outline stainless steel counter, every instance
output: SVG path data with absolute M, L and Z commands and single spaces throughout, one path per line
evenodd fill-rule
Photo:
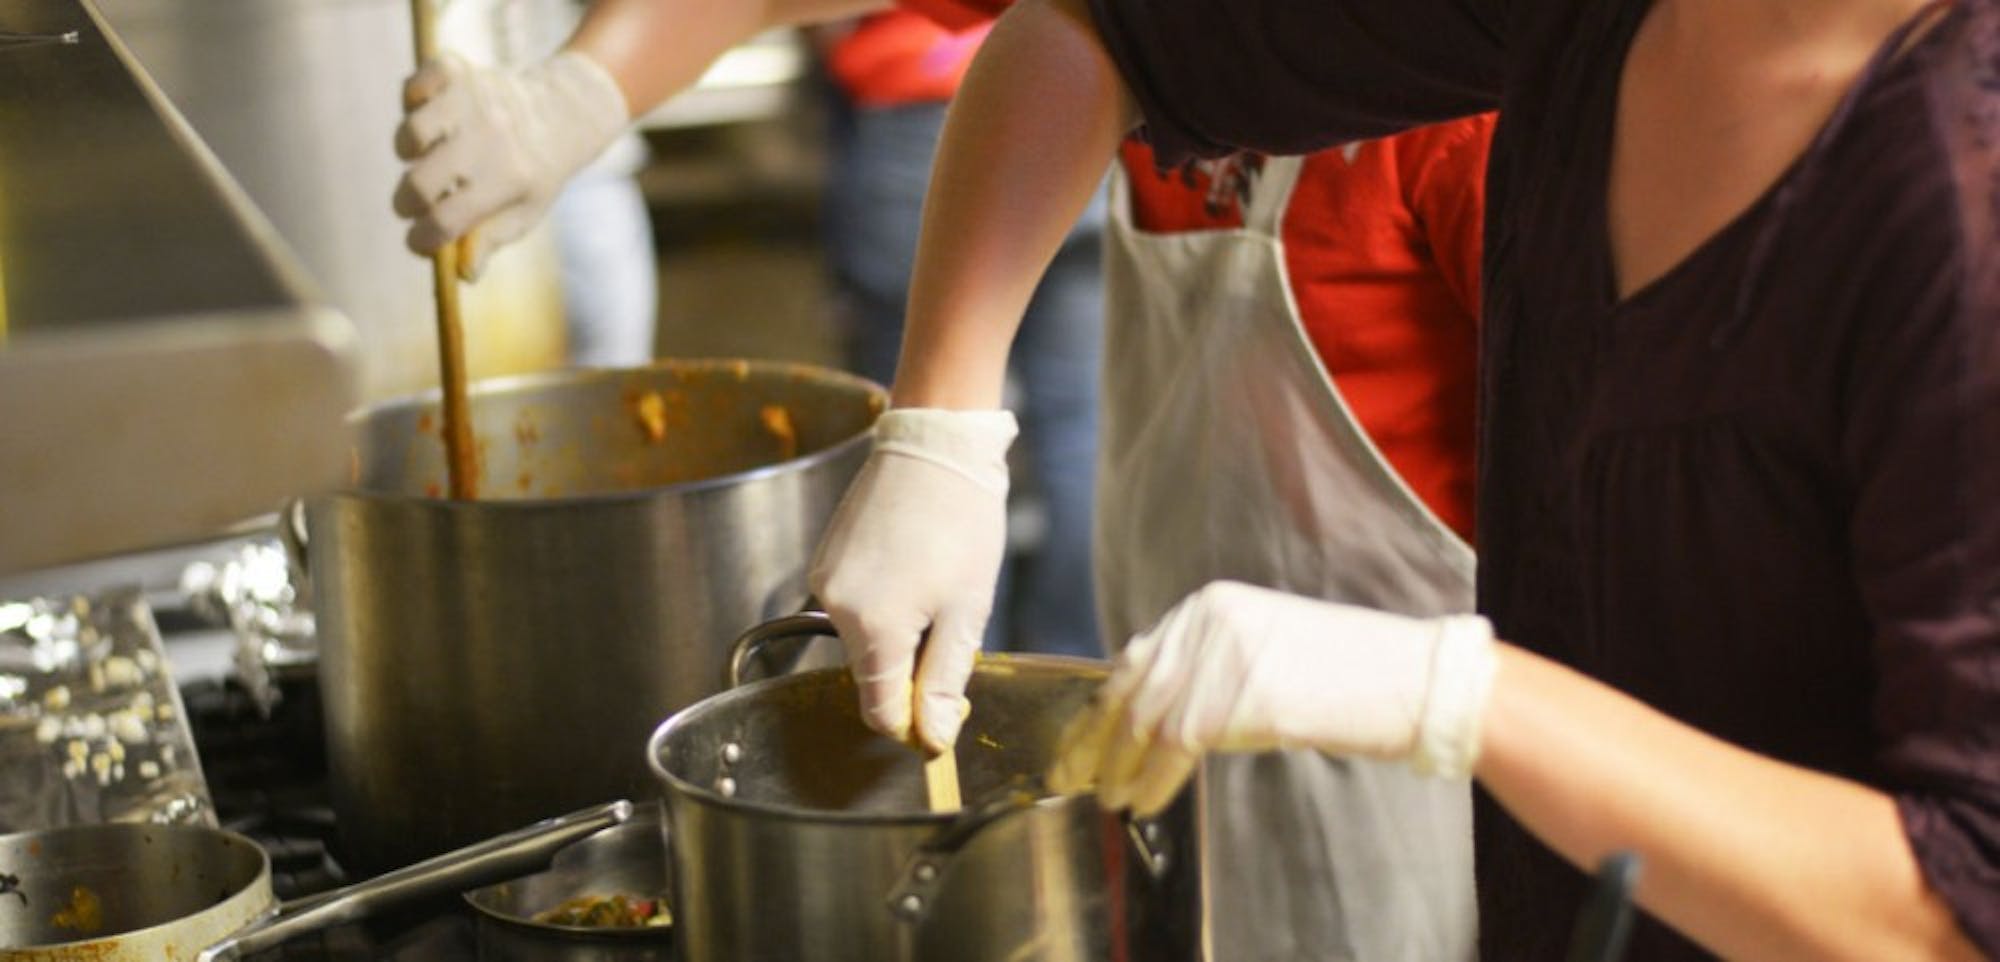
M 343 420 L 353 397 L 352 326 L 318 297 L 266 222 L 84 2 L 76 0 L 0 0 L 0 573 L 204 535 L 340 480 L 347 456 Z

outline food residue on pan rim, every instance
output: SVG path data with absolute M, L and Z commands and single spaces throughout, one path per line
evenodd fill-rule
M 633 402 L 633 412 L 643 433 L 649 442 L 657 444 L 664 440 L 667 424 L 665 400 L 659 391 L 649 390 L 639 394 Z

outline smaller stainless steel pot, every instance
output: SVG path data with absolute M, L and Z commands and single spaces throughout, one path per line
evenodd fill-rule
M 957 815 L 929 813 L 919 754 L 866 728 L 859 717 L 857 692 L 846 669 L 817 670 L 759 681 L 703 700 L 668 719 L 653 735 L 648 755 L 665 788 L 677 952 L 681 962 L 781 959 L 792 962 L 1096 962 L 1123 959 L 1175 962 L 1200 958 L 1199 875 L 1191 792 L 1156 820 L 1134 825 L 1085 796 L 1051 796 L 1036 790 L 1065 726 L 1087 703 L 1108 672 L 1104 663 L 1049 656 L 982 658 L 967 690 L 973 709 L 955 750 L 968 807 Z M 766 640 L 833 634 L 826 616 L 807 612 L 758 626 L 737 641 L 730 664 L 741 667 Z
M 672 958 L 672 933 L 668 927 L 630 928 L 591 928 L 538 922 L 535 917 L 575 897 L 619 894 L 665 899 L 669 875 L 662 845 L 664 819 L 658 802 L 640 806 L 630 821 L 564 848 L 552 861 L 547 871 L 466 892 L 463 899 L 479 912 L 476 937 L 482 962 L 669 962 Z
M 278 905 L 272 895 L 269 856 L 251 840 L 232 832 L 198 826 L 102 824 L 0 836 L 0 945 L 7 945 L 6 958 L 23 962 L 154 962 L 197 959 L 201 962 L 228 962 L 322 928 L 363 918 L 385 907 L 520 874 L 545 864 L 561 847 L 629 819 L 632 803 L 619 801 L 543 822 L 358 884 Z

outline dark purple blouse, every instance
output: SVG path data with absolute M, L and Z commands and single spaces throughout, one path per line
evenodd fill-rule
M 1890 43 L 1814 143 L 1769 192 L 1662 278 L 1621 302 L 1613 289 L 1604 206 L 1617 87 L 1646 0 L 1091 0 L 1097 22 L 1147 117 L 1147 134 L 1167 161 L 1246 148 L 1291 154 L 1500 106 L 1489 177 L 1481 383 L 1480 604 L 1504 637 L 1582 670 L 1714 735 L 1781 760 L 1860 780 L 1893 794 L 1920 867 L 1978 945 L 2000 957 L 2000 0 L 1964 0 L 1918 17 L 1914 44 Z M 1477 829 L 1483 949 L 1495 961 L 1560 959 L 1586 882 L 1482 796 Z M 1704 958 L 1695 945 L 1648 918 L 1635 930 L 1630 959 Z

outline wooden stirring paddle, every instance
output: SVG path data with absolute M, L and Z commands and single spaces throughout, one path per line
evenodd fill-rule
M 963 807 L 957 766 L 954 750 L 947 750 L 925 759 L 924 771 L 929 809 L 935 813 L 956 813 Z
M 442 402 L 442 437 L 446 449 L 449 490 L 452 499 L 471 500 L 477 496 L 478 470 L 468 409 L 463 340 L 458 294 L 460 243 L 445 244 L 433 256 L 433 263 Z M 433 0 L 411 0 L 415 55 L 419 68 L 435 58 L 438 50 L 436 8 Z
M 957 813 L 963 806 L 954 748 L 934 755 L 916 734 L 916 721 L 920 714 L 921 698 L 918 687 L 912 684 L 912 725 L 909 739 L 911 746 L 925 755 L 924 772 L 929 810 L 934 813 Z M 918 655 L 919 664 L 923 654 L 923 644 L 919 645 Z M 979 656 L 975 653 L 975 666 Z

